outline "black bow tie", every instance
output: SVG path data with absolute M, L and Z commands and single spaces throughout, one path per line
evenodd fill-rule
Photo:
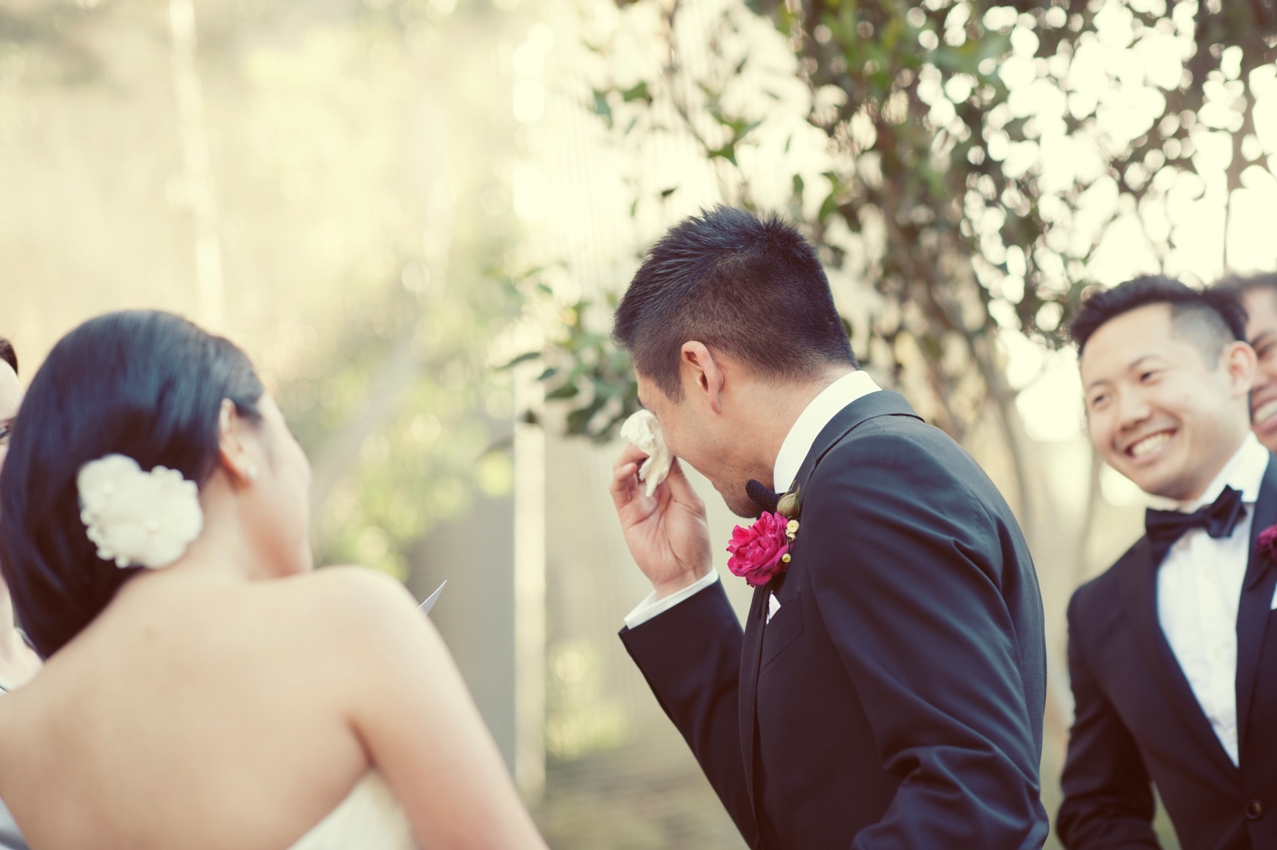
M 746 483 L 746 490 L 749 497 L 763 513 L 776 513 L 781 496 L 759 481 L 751 479 Z
M 1171 546 L 1186 532 L 1195 528 L 1204 528 L 1212 539 L 1229 537 L 1246 511 L 1240 492 L 1226 486 L 1214 503 L 1190 513 L 1175 511 L 1148 509 L 1146 513 L 1146 531 L 1150 542 L 1155 563 L 1160 563 Z

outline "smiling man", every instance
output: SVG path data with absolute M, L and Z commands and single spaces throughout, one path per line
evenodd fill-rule
M 1256 352 L 1243 340 L 1245 315 L 1233 294 L 1215 289 L 1203 293 L 1166 278 L 1146 276 L 1085 300 L 1070 329 L 1079 351 L 1090 438 L 1105 461 L 1172 509 L 1147 511 L 1146 534 L 1104 574 L 1077 590 L 1069 606 L 1069 666 L 1076 707 L 1063 781 L 1065 795 L 1056 826 L 1068 850 L 1159 847 L 1152 826 L 1155 784 L 1185 850 L 1244 850 L 1277 847 L 1277 783 L 1277 627 L 1269 629 L 1277 575 L 1272 555 L 1257 543 L 1261 531 L 1277 523 L 1277 471 L 1268 452 L 1250 432 L 1249 394 L 1256 371 Z

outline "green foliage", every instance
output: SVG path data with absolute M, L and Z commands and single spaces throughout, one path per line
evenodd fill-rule
M 637 389 L 629 356 L 613 344 L 608 334 L 592 331 L 587 326 L 587 319 L 595 310 L 589 300 L 582 300 L 558 311 L 558 334 L 543 351 L 525 352 L 503 366 L 508 370 L 522 363 L 535 361 L 543 367 L 536 379 L 545 386 L 545 401 L 563 405 L 567 409 L 563 427 L 568 435 L 586 437 L 596 442 L 606 442 L 612 438 L 626 418 L 639 408 Z M 551 289 L 538 279 L 540 270 L 533 270 L 507 280 L 514 291 L 526 291 L 530 286 L 545 303 L 554 304 Z M 535 412 L 527 411 L 523 415 L 526 422 L 538 422 Z M 615 297 L 609 297 L 606 305 L 609 316 L 616 306 Z
M 469 296 L 431 303 L 393 281 L 376 298 L 348 300 L 332 339 L 305 347 L 306 364 L 278 388 L 279 400 L 294 430 L 316 466 L 316 486 L 323 486 L 331 465 L 336 464 L 328 493 L 317 493 L 317 559 L 320 563 L 353 562 L 378 567 L 402 578 L 407 572 L 406 553 L 438 521 L 450 519 L 467 509 L 474 489 L 498 496 L 510 491 L 513 472 L 506 444 L 512 400 L 509 376 L 487 369 L 485 341 L 513 310 L 494 284 L 480 280 L 466 290 Z M 385 403 L 384 414 L 365 424 L 363 420 Z M 349 437 L 355 441 L 348 454 L 342 450 Z
M 566 430 L 569 435 L 589 436 L 598 441 L 606 441 L 626 418 L 639 408 L 637 388 L 632 379 L 632 368 L 628 355 L 612 346 L 608 336 L 587 331 L 578 317 L 589 306 L 587 302 L 580 302 L 568 311 L 577 317 L 567 326 L 568 336 L 561 344 L 568 366 L 564 369 L 552 366 L 542 373 L 541 380 L 552 383 L 545 400 L 579 400 L 566 416 Z

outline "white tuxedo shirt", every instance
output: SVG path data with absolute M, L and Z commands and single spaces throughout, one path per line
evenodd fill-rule
M 1236 703 L 1237 621 L 1241 592 L 1247 568 L 1255 505 L 1270 456 L 1253 434 L 1248 434 L 1242 445 L 1198 499 L 1175 505 L 1175 509 L 1188 513 L 1214 502 L 1227 485 L 1240 492 L 1247 511 L 1228 538 L 1211 538 L 1204 528 L 1189 530 L 1172 545 L 1158 570 L 1156 586 L 1158 620 L 1164 635 L 1197 700 L 1234 765 L 1240 761 Z M 1277 608 L 1277 593 L 1272 605 Z

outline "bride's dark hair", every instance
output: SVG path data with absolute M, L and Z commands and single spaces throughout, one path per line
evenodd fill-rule
M 0 562 L 22 625 L 42 657 L 51 656 L 99 614 L 116 592 L 139 568 L 122 569 L 98 557 L 81 518 L 76 476 L 83 464 L 112 453 L 130 456 L 146 471 L 161 464 L 202 485 L 215 469 L 219 453 L 218 421 L 222 400 L 231 399 L 241 415 L 258 420 L 263 387 L 246 355 L 230 341 L 212 335 L 176 315 L 154 311 L 129 311 L 109 314 L 85 322 L 58 342 L 34 377 L 19 411 L 0 483 Z

